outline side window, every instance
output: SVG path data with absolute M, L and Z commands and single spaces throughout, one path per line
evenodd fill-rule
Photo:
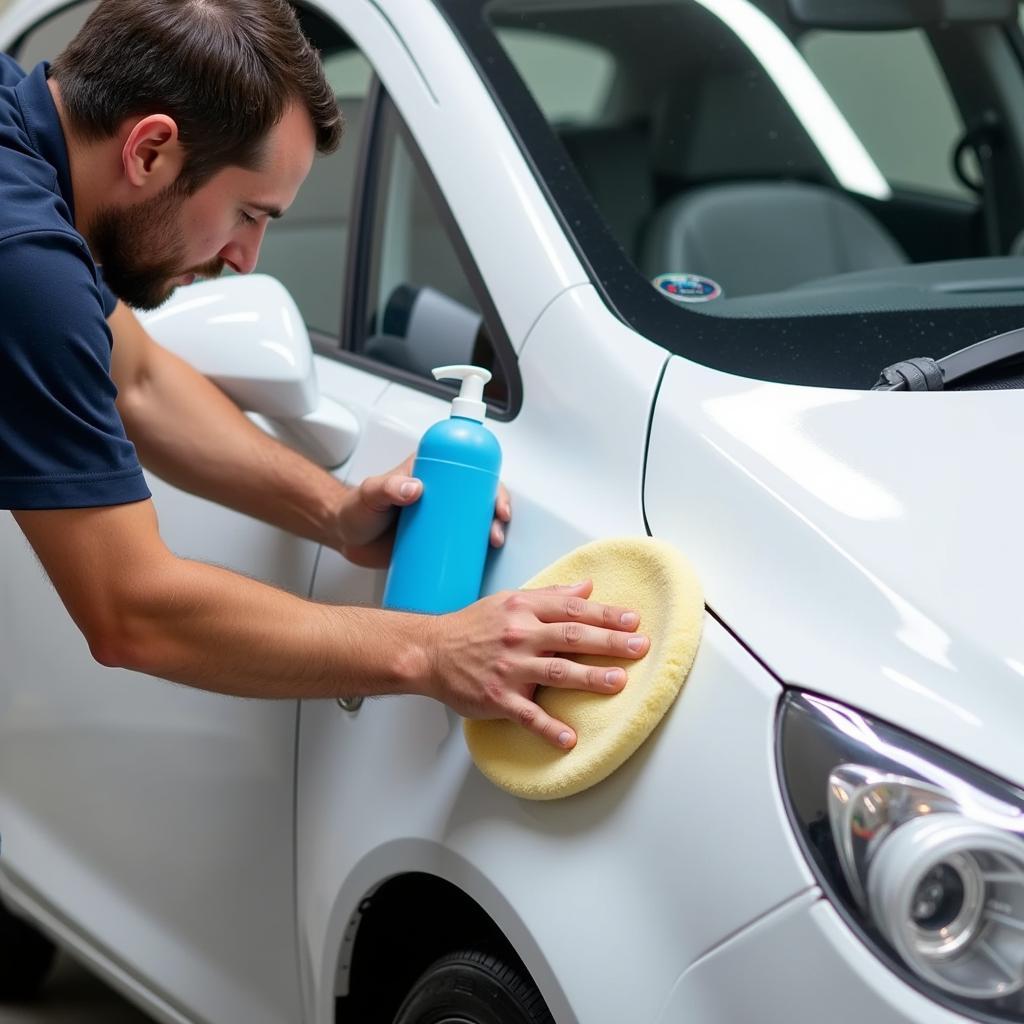
M 924 33 L 918 30 L 887 32 L 810 32 L 799 44 L 807 61 L 841 110 L 887 179 L 895 185 L 955 197 L 977 199 L 951 171 L 951 155 L 964 127 L 939 64 Z
M 308 327 L 335 337 L 339 336 L 343 311 L 346 255 L 350 225 L 350 210 L 372 71 L 368 60 L 332 25 L 325 28 L 304 18 L 303 28 L 321 52 L 325 71 L 345 117 L 345 131 L 338 151 L 328 156 L 317 156 L 307 178 L 285 216 L 269 225 L 262 247 L 257 271 L 276 277 L 286 285 L 295 300 Z
M 367 357 L 432 381 L 432 367 L 470 363 L 488 368 L 495 374 L 484 395 L 499 407 L 508 407 L 508 390 L 491 334 L 494 317 L 485 316 L 467 274 L 468 253 L 460 257 L 457 231 L 439 193 L 390 101 L 384 98 L 377 138 L 376 193 L 372 224 L 364 335 L 356 340 L 356 350 Z

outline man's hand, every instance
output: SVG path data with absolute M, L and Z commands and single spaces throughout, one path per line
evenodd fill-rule
M 422 482 L 411 475 L 414 457 L 410 457 L 390 472 L 365 479 L 360 486 L 347 492 L 342 500 L 337 522 L 339 540 L 336 546 L 345 558 L 355 564 L 370 568 L 386 568 L 390 563 L 397 513 L 401 508 L 415 503 L 422 494 Z M 504 525 L 511 521 L 511 507 L 508 491 L 500 484 L 495 506 L 495 514 L 490 533 L 490 542 L 493 547 L 502 547 L 505 537 Z
M 576 733 L 567 725 L 549 716 L 533 699 L 539 684 L 604 694 L 618 693 L 627 679 L 624 669 L 586 666 L 569 659 L 574 655 L 597 655 L 633 660 L 644 657 L 650 647 L 649 638 L 635 634 L 640 619 L 633 610 L 586 601 L 593 589 L 589 580 L 574 585 L 494 594 L 462 610 L 423 623 L 436 623 L 430 638 L 431 678 L 427 693 L 469 718 L 505 718 L 516 722 L 561 749 L 570 749 L 576 744 Z

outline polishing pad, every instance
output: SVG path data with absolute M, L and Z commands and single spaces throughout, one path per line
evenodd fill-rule
M 582 546 L 554 563 L 526 584 L 526 590 L 591 578 L 594 586 L 589 600 L 634 610 L 640 614 L 638 632 L 651 638 L 650 650 L 640 661 L 584 655 L 574 660 L 590 665 L 625 668 L 629 678 L 624 690 L 612 695 L 539 686 L 535 699 L 549 714 L 577 730 L 577 744 L 571 751 L 563 752 L 511 720 L 466 720 L 465 733 L 471 756 L 483 774 L 498 786 L 521 798 L 544 800 L 574 795 L 607 778 L 641 746 L 677 697 L 694 659 L 701 634 L 704 610 L 702 589 L 691 566 L 670 544 L 645 537 L 601 540 Z

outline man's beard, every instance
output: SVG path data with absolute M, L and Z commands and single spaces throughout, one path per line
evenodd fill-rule
M 201 277 L 218 277 L 225 265 L 219 258 L 201 267 L 189 269 L 184 265 L 186 246 L 179 220 L 185 193 L 176 183 L 148 200 L 126 208 L 104 207 L 97 212 L 89 229 L 89 237 L 94 256 L 102 268 L 103 278 L 114 294 L 131 306 L 140 310 L 153 310 L 168 299 L 176 287 L 171 281 L 188 273 Z

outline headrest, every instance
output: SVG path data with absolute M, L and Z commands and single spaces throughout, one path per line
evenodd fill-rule
M 655 126 L 654 170 L 691 183 L 733 179 L 770 178 L 828 178 L 827 168 L 806 132 L 767 74 L 760 70 L 746 69 L 682 82 L 663 100 Z

